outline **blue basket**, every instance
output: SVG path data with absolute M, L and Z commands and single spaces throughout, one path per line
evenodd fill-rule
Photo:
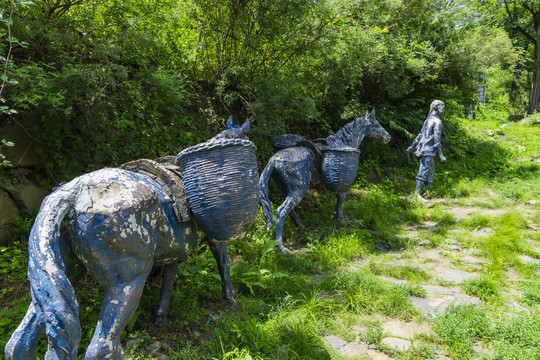
M 274 153 L 275 153 L 286 148 L 294 147 L 299 141 L 307 140 L 302 136 L 294 134 L 283 134 L 278 136 L 277 136 L 272 139 L 272 144 Z
M 358 149 L 350 147 L 340 147 L 324 146 L 322 149 L 321 172 L 324 183 L 328 190 L 335 192 L 344 192 L 348 191 L 354 182 L 357 173 L 359 160 L 360 151 Z
M 256 147 L 250 140 L 236 139 L 218 139 L 206 142 L 184 150 L 177 157 L 176 161 L 180 168 L 189 206 L 197 224 L 206 235 L 217 240 L 226 240 L 241 236 L 249 230 L 256 215 L 259 198 L 257 165 L 256 158 Z

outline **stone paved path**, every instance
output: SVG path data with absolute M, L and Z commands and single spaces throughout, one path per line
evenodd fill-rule
M 394 253 L 392 261 L 383 261 L 379 263 L 385 268 L 393 270 L 403 267 L 411 271 L 424 271 L 431 277 L 421 284 L 426 293 L 425 297 L 410 297 L 411 303 L 422 315 L 422 322 L 418 323 L 392 319 L 382 319 L 383 337 L 380 350 L 377 346 L 363 343 L 359 340 L 361 333 L 368 330 L 357 326 L 355 330 L 358 336 L 355 341 L 347 342 L 332 334 L 323 338 L 326 343 L 344 357 L 359 357 L 369 359 L 394 359 L 382 351 L 385 347 L 401 353 L 415 346 L 418 336 L 431 334 L 430 322 L 433 318 L 442 314 L 448 306 L 464 304 L 478 305 L 482 303 L 480 299 L 466 294 L 462 286 L 463 283 L 480 275 L 483 268 L 489 264 L 482 251 L 470 246 L 475 241 L 491 235 L 496 230 L 484 227 L 471 231 L 459 228 L 459 222 L 470 216 L 477 215 L 492 217 L 502 215 L 511 209 L 493 209 L 459 205 L 457 200 L 447 200 L 445 211 L 454 217 L 457 228 L 446 231 L 447 238 L 436 247 L 422 236 L 427 232 L 437 231 L 437 224 L 433 222 L 425 222 L 416 226 L 406 227 L 400 237 L 408 239 L 414 239 L 418 244 L 415 249 Z M 348 268 L 352 271 L 359 271 L 370 262 L 357 258 Z M 510 312 L 529 311 L 511 299 L 506 305 Z M 522 262 L 536 264 L 540 263 L 540 256 L 537 258 L 527 255 L 518 256 Z M 398 284 L 408 284 L 405 280 L 380 275 L 382 280 Z M 516 274 L 511 272 L 507 275 L 510 281 L 520 281 Z M 437 353 L 436 359 L 447 359 L 442 350 Z M 521 294 L 509 287 L 508 294 L 518 296 Z M 480 353 L 485 351 L 477 346 L 476 350 Z M 527 215 L 527 209 L 521 209 L 523 214 Z M 462 241 L 468 238 L 470 243 Z M 529 213 L 535 213 L 533 208 Z M 531 225 L 534 231 L 539 231 Z

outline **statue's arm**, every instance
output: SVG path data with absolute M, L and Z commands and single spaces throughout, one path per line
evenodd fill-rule
M 443 154 L 442 151 L 442 124 L 438 122 L 435 126 L 434 133 L 436 137 L 435 142 L 440 159 L 443 163 L 446 159 Z
M 413 152 L 422 136 L 422 133 L 419 133 L 411 145 L 407 148 L 407 152 Z

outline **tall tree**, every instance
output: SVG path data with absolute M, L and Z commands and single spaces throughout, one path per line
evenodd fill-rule
M 511 32 L 515 34 L 520 34 L 524 39 L 527 45 L 525 47 L 531 44 L 534 46 L 534 67 L 529 98 L 528 110 L 528 114 L 532 114 L 538 109 L 540 92 L 540 0 L 503 0 L 502 4 L 506 13 L 506 16 Z

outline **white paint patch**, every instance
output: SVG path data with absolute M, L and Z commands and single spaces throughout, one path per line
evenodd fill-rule
M 77 192 L 75 195 L 74 203 L 74 207 L 77 212 L 83 212 L 87 210 L 88 208 L 92 207 L 92 200 L 90 192 L 87 186 L 82 186 Z
M 124 294 L 129 295 L 131 287 L 132 286 L 127 286 L 123 288 L 123 290 Z

